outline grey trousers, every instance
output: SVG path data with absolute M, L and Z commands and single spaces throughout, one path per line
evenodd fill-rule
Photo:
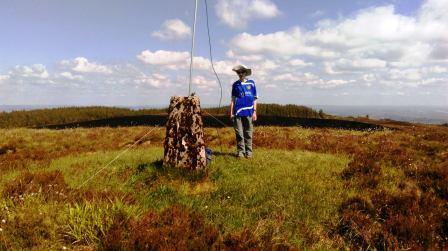
M 252 142 L 253 126 L 252 117 L 247 116 L 249 117 L 244 116 L 244 117 L 235 116 L 234 119 L 234 127 L 236 136 L 237 146 L 237 154 L 241 156 L 241 155 L 252 156 Z

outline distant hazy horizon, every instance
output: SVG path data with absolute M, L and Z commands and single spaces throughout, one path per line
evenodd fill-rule
M 448 123 L 448 106 L 426 106 L 422 105 L 410 106 L 403 106 L 379 105 L 375 106 L 371 105 L 355 105 L 351 106 L 343 105 L 316 105 L 311 107 L 317 110 L 321 109 L 326 113 L 333 115 L 344 116 L 363 117 L 368 116 L 373 119 L 390 119 L 409 122 L 420 123 L 439 124 Z

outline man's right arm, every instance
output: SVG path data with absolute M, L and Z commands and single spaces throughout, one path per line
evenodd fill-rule
M 230 106 L 230 118 L 232 119 L 234 116 L 233 112 L 234 108 L 235 97 L 233 96 L 232 95 Z

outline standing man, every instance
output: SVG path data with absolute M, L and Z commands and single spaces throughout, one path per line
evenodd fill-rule
M 255 81 L 246 78 L 251 75 L 252 70 L 243 65 L 238 65 L 231 69 L 237 73 L 239 80 L 233 83 L 232 88 L 232 95 L 230 107 L 230 117 L 233 122 L 236 136 L 237 146 L 237 157 L 241 157 L 252 158 L 252 147 L 253 121 L 257 121 L 257 116 L 256 112 L 257 108 L 257 95 Z

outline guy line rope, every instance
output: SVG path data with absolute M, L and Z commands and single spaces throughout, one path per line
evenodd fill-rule
M 121 152 L 113 159 L 111 161 L 101 168 L 86 180 L 80 185 L 79 184 L 78 189 L 85 185 L 86 184 L 97 175 L 118 159 L 122 155 L 128 151 L 136 145 L 144 138 L 148 135 L 158 127 L 158 125 L 155 125 L 154 127 L 150 129 L 150 130 L 136 141 L 130 146 L 125 149 Z
M 197 18 L 198 0 L 195 0 L 195 8 L 194 17 L 193 28 L 192 41 L 190 57 L 190 66 L 189 83 L 188 96 L 192 95 L 191 94 L 192 77 L 193 63 L 193 58 L 195 43 L 195 42 L 196 22 Z

